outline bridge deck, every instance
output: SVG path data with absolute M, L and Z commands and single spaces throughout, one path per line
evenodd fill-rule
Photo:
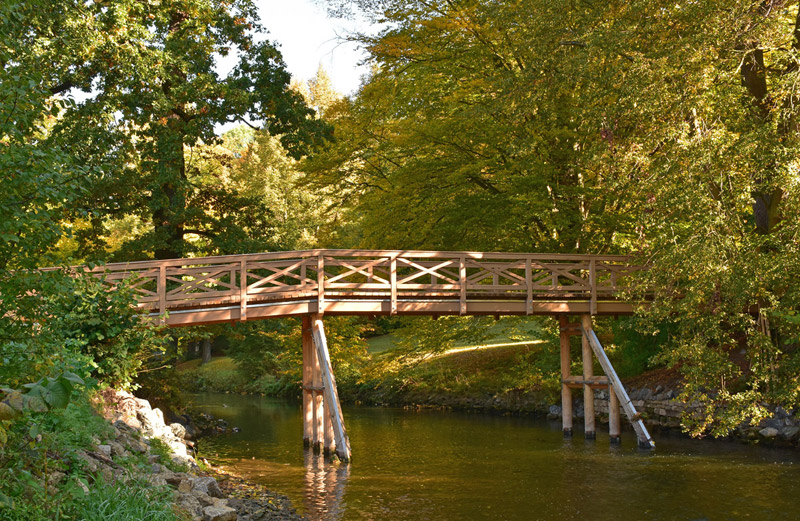
M 112 287 L 127 280 L 136 291 L 140 308 L 155 318 L 159 316 L 169 325 L 178 326 L 315 314 L 346 315 L 434 315 L 631 314 L 634 306 L 620 298 L 629 275 L 642 268 L 630 265 L 625 256 L 458 252 L 349 250 L 309 250 L 111 264 L 92 270 Z

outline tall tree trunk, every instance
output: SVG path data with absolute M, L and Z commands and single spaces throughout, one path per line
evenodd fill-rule
M 202 342 L 202 354 L 201 365 L 205 364 L 211 361 L 211 351 L 212 343 L 211 339 L 204 339 Z
M 152 196 L 153 222 L 156 245 L 154 253 L 156 259 L 182 258 L 185 254 L 184 227 L 187 198 L 187 181 L 185 160 L 183 150 L 183 136 L 180 131 L 168 128 L 158 135 L 156 147 L 157 155 L 155 169 L 156 187 Z

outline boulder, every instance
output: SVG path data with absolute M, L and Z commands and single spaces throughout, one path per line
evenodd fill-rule
M 112 449 L 111 445 L 103 444 L 97 446 L 98 452 L 100 454 L 105 457 L 105 458 L 110 459 L 112 454 Z
M 203 511 L 203 507 L 193 495 L 189 493 L 179 493 L 176 503 L 182 509 L 192 516 L 192 518 L 198 520 L 202 519 Z
M 194 491 L 202 492 L 213 497 L 223 497 L 223 495 L 216 480 L 211 477 L 199 477 L 195 478 L 190 478 L 193 492 Z
M 780 436 L 784 439 L 792 442 L 797 441 L 800 437 L 800 427 L 796 426 L 786 426 L 780 430 Z
M 187 434 L 185 428 L 182 424 L 178 423 L 173 423 L 169 426 L 174 436 L 180 439 L 185 439 Z
M 766 427 L 758 431 L 760 435 L 766 438 L 775 438 L 779 433 L 779 432 L 776 428 L 772 427 Z
M 225 506 L 219 506 L 214 505 L 203 508 L 203 521 L 236 521 L 237 517 L 237 512 L 232 508 Z

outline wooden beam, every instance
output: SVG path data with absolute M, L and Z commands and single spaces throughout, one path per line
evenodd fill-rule
M 562 427 L 564 435 L 568 437 L 572 436 L 573 430 L 573 419 L 572 394 L 571 389 L 567 384 L 562 383 L 561 395 L 562 411 Z M 560 357 L 562 381 L 570 376 L 571 354 L 569 336 L 562 332 L 560 336 Z M 567 322 L 567 317 L 561 314 L 559 321 L 563 327 Z
M 311 317 L 305 314 L 302 318 L 302 342 L 303 364 L 303 442 L 305 447 L 310 447 L 313 442 L 313 423 L 314 419 L 313 402 L 313 396 L 311 388 L 313 384 L 313 357 L 315 357 L 312 335 L 312 330 Z
M 464 256 L 459 257 L 459 286 L 460 290 L 459 297 L 459 315 L 467 315 L 467 283 L 466 264 L 466 260 Z
M 318 358 L 320 362 L 324 390 L 324 396 L 328 411 L 331 417 L 336 446 L 336 453 L 342 461 L 351 461 L 351 451 L 349 439 L 346 431 L 335 379 L 332 368 L 322 319 L 318 316 L 313 318 L 313 327 L 312 332 Z
M 620 435 L 621 431 L 620 418 L 620 405 L 619 400 L 614 390 L 612 384 L 608 386 L 609 399 L 608 403 L 609 411 L 609 431 L 610 443 L 615 444 L 620 443 Z
M 601 366 L 610 380 L 612 387 L 637 435 L 638 439 L 638 443 L 641 448 L 655 448 L 655 445 L 650 436 L 644 424 L 632 403 L 624 387 L 591 326 L 591 320 L 582 324 L 584 335 L 599 361 Z
M 240 305 L 240 321 L 247 321 L 247 271 L 246 260 L 242 259 L 240 262 L 240 293 L 239 297 Z M 233 280 L 231 280 L 231 284 L 233 284 Z
M 324 418 L 325 414 L 324 393 L 324 386 L 321 365 L 321 361 L 318 349 L 312 349 L 313 355 L 311 359 L 312 363 L 312 409 L 313 413 L 312 428 L 312 447 L 314 451 L 322 451 L 324 442 Z M 312 343 L 314 339 L 314 333 L 313 329 L 316 316 L 312 320 Z
M 318 297 L 317 314 L 323 315 L 325 311 L 325 272 L 324 255 L 320 252 L 317 259 L 317 293 Z
M 584 417 L 585 435 L 586 439 L 595 439 L 596 434 L 595 427 L 594 394 L 594 390 L 590 384 L 584 384 Z M 593 361 L 592 350 L 587 339 L 583 336 L 582 339 L 582 354 L 583 376 L 585 381 L 590 380 L 593 375 Z M 581 316 L 581 321 L 584 328 L 591 328 L 591 315 L 586 314 Z
M 390 315 L 395 315 L 397 312 L 397 261 L 396 257 L 392 257 L 390 261 L 390 306 Z

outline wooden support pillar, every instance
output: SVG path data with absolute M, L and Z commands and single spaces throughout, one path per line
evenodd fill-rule
M 321 316 L 315 316 L 313 320 L 312 335 L 321 370 L 322 384 L 324 391 L 325 408 L 332 423 L 333 434 L 335 439 L 335 450 L 340 459 L 344 461 L 351 461 L 351 451 L 349 439 L 345 427 L 337 390 L 335 378 L 333 374 L 323 323 Z
M 313 413 L 312 446 L 315 451 L 322 451 L 324 442 L 324 422 L 325 412 L 322 374 L 320 364 L 319 354 L 317 350 L 313 349 L 314 354 L 312 358 L 312 393 L 313 401 L 312 405 Z M 313 325 L 312 327 L 312 339 L 313 337 Z
M 620 444 L 620 405 L 619 400 L 613 388 L 613 385 L 609 385 L 608 389 L 609 395 L 609 435 L 611 444 Z
M 573 432 L 573 419 L 572 392 L 565 380 L 571 376 L 571 372 L 570 368 L 571 362 L 571 358 L 569 333 L 567 329 L 568 325 L 568 320 L 565 315 L 559 316 L 560 332 L 560 354 L 562 385 L 561 392 L 562 424 L 563 432 L 565 437 L 571 437 Z
M 302 318 L 302 342 L 303 364 L 303 442 L 305 447 L 310 447 L 313 441 L 313 420 L 314 416 L 313 405 L 313 365 L 316 355 L 313 344 L 312 335 L 312 325 L 310 316 L 304 315 Z
M 595 439 L 596 435 L 595 426 L 594 395 L 594 389 L 587 383 L 583 384 L 584 398 L 584 413 L 585 439 Z M 583 375 L 584 381 L 590 380 L 593 375 L 593 356 L 592 349 L 587 338 L 582 335 L 582 353 Z M 592 319 L 590 314 L 581 315 L 581 324 L 584 329 L 592 329 Z

